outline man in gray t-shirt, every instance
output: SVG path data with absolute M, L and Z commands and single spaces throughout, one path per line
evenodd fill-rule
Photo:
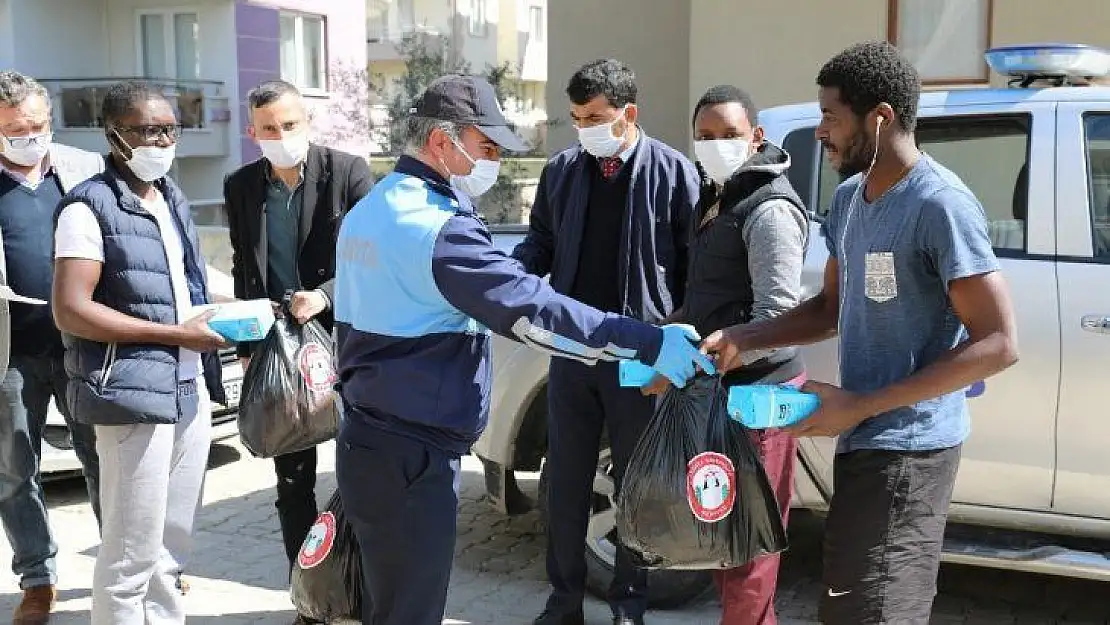
M 824 624 L 927 624 L 934 595 L 945 524 L 963 442 L 971 430 L 963 389 L 1012 365 L 1017 359 L 1016 330 L 1008 290 L 991 247 L 983 207 L 957 176 L 917 149 L 914 133 L 921 80 L 913 67 L 891 43 L 879 42 L 854 45 L 831 59 L 817 75 L 822 120 L 816 131 L 831 164 L 849 179 L 838 188 L 822 231 L 830 251 L 822 292 L 776 319 L 728 328 L 707 338 L 703 348 L 716 355 L 718 369 L 729 372 L 754 350 L 812 343 L 840 334 L 842 388 L 812 381 L 803 388 L 820 396 L 821 408 L 791 431 L 797 436 L 840 436 L 834 468 L 834 492 L 826 525 L 821 620 Z

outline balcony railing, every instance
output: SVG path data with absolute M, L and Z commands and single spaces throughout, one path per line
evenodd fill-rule
M 51 95 L 53 106 L 53 125 L 55 132 L 63 133 L 60 138 L 85 149 L 102 149 L 104 143 L 97 138 L 79 138 L 82 131 L 101 129 L 104 125 L 100 113 L 104 97 L 113 84 L 125 80 L 140 80 L 161 90 L 174 109 L 178 120 L 185 129 L 178 148 L 180 156 L 224 156 L 228 154 L 229 145 L 228 128 L 231 115 L 229 99 L 224 93 L 224 83 L 216 81 L 155 79 L 120 77 L 45 79 L 41 81 Z

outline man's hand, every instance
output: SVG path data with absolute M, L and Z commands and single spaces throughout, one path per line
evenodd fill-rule
M 672 324 L 662 327 L 663 342 L 656 360 L 651 366 L 678 387 L 683 388 L 690 379 L 694 377 L 699 369 L 714 375 L 716 370 L 711 359 L 699 351 L 695 343 L 701 339 L 694 327 L 686 324 Z
M 742 331 L 738 325 L 722 329 L 714 332 L 701 343 L 701 352 L 711 355 L 714 359 L 719 372 L 725 374 L 741 366 L 743 353 L 746 349 L 741 342 Z
M 187 349 L 200 353 L 205 353 L 218 350 L 228 346 L 227 341 L 208 326 L 208 321 L 216 314 L 216 310 L 209 310 L 180 324 L 178 345 Z
M 300 291 L 293 294 L 290 307 L 292 314 L 298 323 L 303 324 L 307 322 L 327 308 L 327 301 L 324 295 L 317 291 Z
M 670 388 L 672 386 L 669 380 L 665 377 L 661 375 L 656 375 L 651 382 L 641 388 L 642 394 L 646 396 L 659 395 L 665 394 Z
M 784 429 L 795 437 L 834 437 L 846 430 L 857 425 L 869 417 L 859 395 L 825 383 L 808 381 L 801 387 L 800 391 L 816 394 L 820 399 L 820 407 L 807 418 L 795 425 Z

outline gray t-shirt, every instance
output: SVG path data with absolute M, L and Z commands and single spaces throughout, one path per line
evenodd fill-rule
M 924 154 L 907 175 L 874 203 L 867 203 L 859 191 L 861 176 L 856 175 L 838 187 L 822 230 L 832 256 L 838 259 L 840 274 L 840 369 L 843 389 L 869 393 L 915 374 L 967 338 L 967 333 L 948 300 L 948 282 L 1000 269 L 990 242 L 984 208 L 958 176 Z M 970 433 L 970 420 L 963 390 L 873 417 L 839 437 L 837 453 L 861 449 L 913 451 L 942 449 L 962 443 Z

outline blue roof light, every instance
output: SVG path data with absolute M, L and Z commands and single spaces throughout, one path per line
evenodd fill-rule
M 1036 79 L 1055 79 L 1060 83 L 1102 78 L 1110 75 L 1110 52 L 1102 48 L 1081 44 L 1035 44 L 998 47 L 987 50 L 985 54 L 986 60 L 991 69 L 1000 74 L 1014 78 L 1026 86 Z

